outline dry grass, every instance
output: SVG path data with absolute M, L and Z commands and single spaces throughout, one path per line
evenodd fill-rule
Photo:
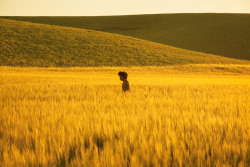
M 250 152 L 250 105 L 249 101 L 250 89 L 249 66 L 225 65 L 192 65 L 188 66 L 154 67 L 120 67 L 84 68 L 32 68 L 0 67 L 0 166 L 39 166 L 64 166 L 68 165 L 73 166 L 181 166 L 249 166 Z M 130 81 L 131 91 L 124 94 L 121 90 L 121 83 L 117 74 L 120 69 L 129 72 L 128 80 Z
M 85 17 L 2 17 L 2 18 L 39 23 L 87 29 L 95 30 L 131 36 L 137 38 L 151 41 L 180 48 L 223 56 L 233 58 L 250 60 L 250 20 L 250 14 L 228 14 L 208 13 L 182 14 L 160 14 L 142 15 L 120 16 L 107 16 Z
M 47 25 L 0 19 L 0 66 L 17 66 L 50 67 L 77 67 L 96 66 L 147 66 L 152 65 L 157 66 L 181 64 L 207 64 L 211 63 L 216 64 L 220 63 L 225 64 L 249 64 L 250 61 L 245 61 L 233 59 L 207 54 L 200 53 L 172 47 L 165 45 L 121 35 L 95 31 L 91 30 L 64 27 Z

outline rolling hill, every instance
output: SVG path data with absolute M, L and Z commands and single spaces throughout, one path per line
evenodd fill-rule
M 84 29 L 64 27 L 58 26 L 9 20 L 0 19 L 0 66 L 33 66 L 48 67 L 93 66 L 139 66 L 154 65 L 191 64 L 211 63 L 234 64 L 250 63 L 248 61 L 244 61 L 217 56 L 191 51 L 177 48 L 157 43 L 126 36 L 115 34 Z
M 1 17 L 4 18 L 18 20 L 55 25 L 79 28 L 115 33 L 142 39 L 185 49 L 233 58 L 250 60 L 250 14 L 157 14 L 153 15 L 142 15 L 120 16 L 110 16 L 88 17 Z

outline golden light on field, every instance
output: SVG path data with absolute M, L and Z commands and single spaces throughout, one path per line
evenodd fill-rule
M 140 14 L 167 13 L 204 13 L 208 12 L 221 13 L 250 13 L 250 4 L 248 0 L 184 0 L 136 0 L 138 1 L 130 0 L 117 1 L 113 0 L 94 0 L 90 1 L 74 0 L 69 1 L 67 0 L 44 0 L 40 1 L 28 0 L 0 0 L 0 15 L 5 16 L 9 15 L 12 16 L 78 16 L 84 16 L 111 15 L 117 15 Z
M 45 166 L 68 165 L 77 166 L 81 165 L 88 166 L 159 166 L 174 165 L 180 166 L 184 165 L 191 166 L 249 166 L 250 112 L 250 105 L 249 100 L 250 90 L 249 65 L 188 65 L 186 66 L 152 67 L 114 67 L 92 68 L 36 68 L 0 67 L 0 74 L 0 161 L 0 166 L 39 165 Z M 117 74 L 119 70 L 127 71 L 131 89 L 129 93 L 122 93 L 120 80 Z

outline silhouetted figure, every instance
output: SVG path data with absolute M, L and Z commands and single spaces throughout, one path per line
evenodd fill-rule
M 128 74 L 125 72 L 121 72 L 121 71 L 117 74 L 120 76 L 120 80 L 123 81 L 122 85 L 122 89 L 124 92 L 129 90 L 129 81 L 128 83 L 127 78 Z

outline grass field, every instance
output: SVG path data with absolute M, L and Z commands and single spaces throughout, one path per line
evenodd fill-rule
M 152 65 L 157 66 L 181 64 L 202 64 L 206 63 L 219 64 L 249 64 L 250 61 L 245 61 L 207 54 L 186 50 L 165 45 L 121 35 L 102 32 L 90 30 L 47 25 L 0 19 L 0 66 L 12 66 L 57 67 L 67 67 L 76 66 L 80 67 L 87 66 L 147 66 Z
M 118 16 L 87 17 L 1 17 L 3 18 L 33 22 L 38 23 L 71 27 L 95 30 L 120 34 L 172 46 L 185 49 L 211 54 L 240 59 L 245 59 L 250 60 L 250 20 L 250 14 L 211 14 L 162 14 L 152 15 Z
M 250 65 L 179 65 L 163 67 L 110 67 L 62 68 L 40 68 L 0 67 L 0 166 L 80 166 L 208 166 L 250 166 L 250 105 L 249 101 L 250 89 Z M 128 74 L 131 91 L 126 93 L 121 92 L 121 83 L 117 74 L 121 70 L 125 70 Z

